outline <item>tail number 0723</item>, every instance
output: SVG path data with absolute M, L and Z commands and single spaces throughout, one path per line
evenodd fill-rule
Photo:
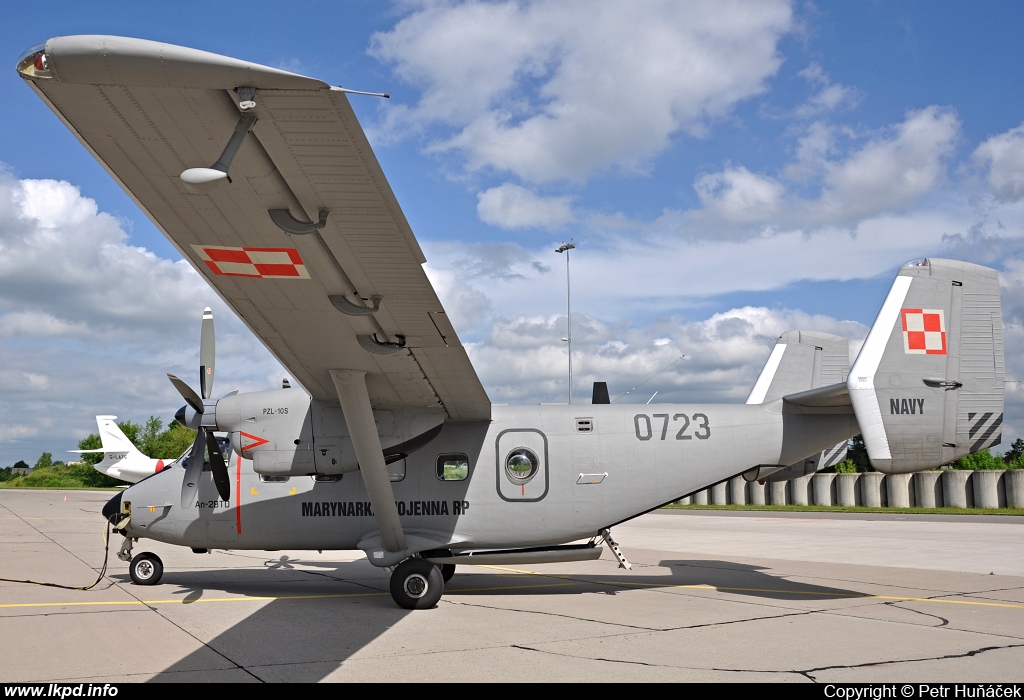
M 674 415 L 666 414 L 636 414 L 634 418 L 635 436 L 642 441 L 648 441 L 655 437 L 656 433 L 660 433 L 660 440 L 668 439 L 670 421 L 674 430 L 676 440 L 690 440 L 695 437 L 701 440 L 709 439 L 711 432 L 708 417 L 702 413 L 694 413 L 692 417 L 679 413 Z

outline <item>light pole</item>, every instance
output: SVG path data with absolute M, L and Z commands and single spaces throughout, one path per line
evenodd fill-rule
M 567 295 L 567 325 L 568 327 L 567 338 L 561 339 L 567 343 L 568 351 L 568 361 L 569 405 L 572 405 L 572 359 L 571 336 L 571 293 L 569 255 L 569 251 L 576 248 L 571 239 L 569 243 L 564 243 L 554 251 L 558 253 L 566 253 Z

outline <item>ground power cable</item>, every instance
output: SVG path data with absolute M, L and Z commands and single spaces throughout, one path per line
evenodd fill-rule
M 92 589 L 102 581 L 106 574 L 108 564 L 109 550 L 109 537 L 111 524 L 107 522 L 104 529 L 104 556 L 102 566 L 96 579 L 92 584 L 82 587 L 71 586 L 48 582 L 43 582 L 25 579 L 25 580 L 0 577 L 0 582 L 24 583 L 49 587 L 53 587 L 68 590 L 86 591 Z

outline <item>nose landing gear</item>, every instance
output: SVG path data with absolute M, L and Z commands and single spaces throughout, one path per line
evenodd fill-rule
M 159 582 L 163 572 L 163 567 L 161 559 L 155 554 L 150 552 L 144 552 L 135 556 L 132 560 L 129 566 L 129 573 L 134 583 L 138 585 L 154 585 Z

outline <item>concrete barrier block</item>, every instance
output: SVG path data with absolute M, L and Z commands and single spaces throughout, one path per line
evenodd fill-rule
M 694 505 L 708 505 L 708 490 L 706 489 L 701 491 L 694 493 L 691 498 Z
M 852 507 L 858 505 L 857 498 L 858 487 L 857 489 L 860 473 L 843 473 L 836 475 L 836 493 L 837 501 L 839 506 Z
M 926 471 L 914 473 L 912 481 L 917 507 L 926 508 L 937 508 L 943 506 L 942 486 L 940 478 L 943 472 L 937 471 Z
M 747 505 L 747 500 L 746 492 L 747 482 L 742 476 L 736 476 L 729 480 L 729 502 L 736 505 Z
M 789 481 L 789 488 L 790 504 L 795 505 L 808 505 L 810 502 L 809 497 L 809 488 L 812 475 L 807 475 Z
M 967 487 L 967 482 L 971 472 L 964 470 L 950 470 L 942 470 L 943 504 L 948 507 L 968 508 Z
M 691 497 L 687 496 L 677 500 L 673 503 L 680 505 L 690 505 L 691 501 Z
M 1024 469 L 1014 469 L 1012 470 L 1007 470 L 1004 476 L 1004 489 L 1007 507 L 1024 508 Z
M 711 487 L 711 502 L 715 505 L 728 505 L 728 482 L 722 482 Z
M 861 502 L 863 506 L 870 507 L 883 507 L 884 504 L 882 499 L 884 474 L 877 472 L 865 472 L 860 475 L 859 483 L 861 495 Z
M 771 505 L 787 505 L 787 500 L 786 496 L 787 492 L 787 482 L 770 482 L 770 495 Z
M 1003 474 L 1003 470 L 981 470 L 972 472 L 971 478 L 974 496 L 974 507 L 981 508 L 1000 508 L 1005 504 L 1005 498 L 1000 500 L 1000 480 Z
M 910 485 L 913 474 L 908 473 L 906 474 L 894 474 L 886 475 L 885 482 L 888 507 L 901 508 L 908 508 L 912 506 L 912 495 Z
M 835 489 L 834 482 L 837 475 L 834 473 L 817 473 L 812 476 L 811 483 L 811 488 L 813 495 L 813 504 L 821 506 L 833 506 L 835 503 L 834 493 Z
M 753 505 L 766 505 L 768 501 L 767 484 L 763 484 L 759 482 L 756 481 L 748 483 L 749 503 Z

